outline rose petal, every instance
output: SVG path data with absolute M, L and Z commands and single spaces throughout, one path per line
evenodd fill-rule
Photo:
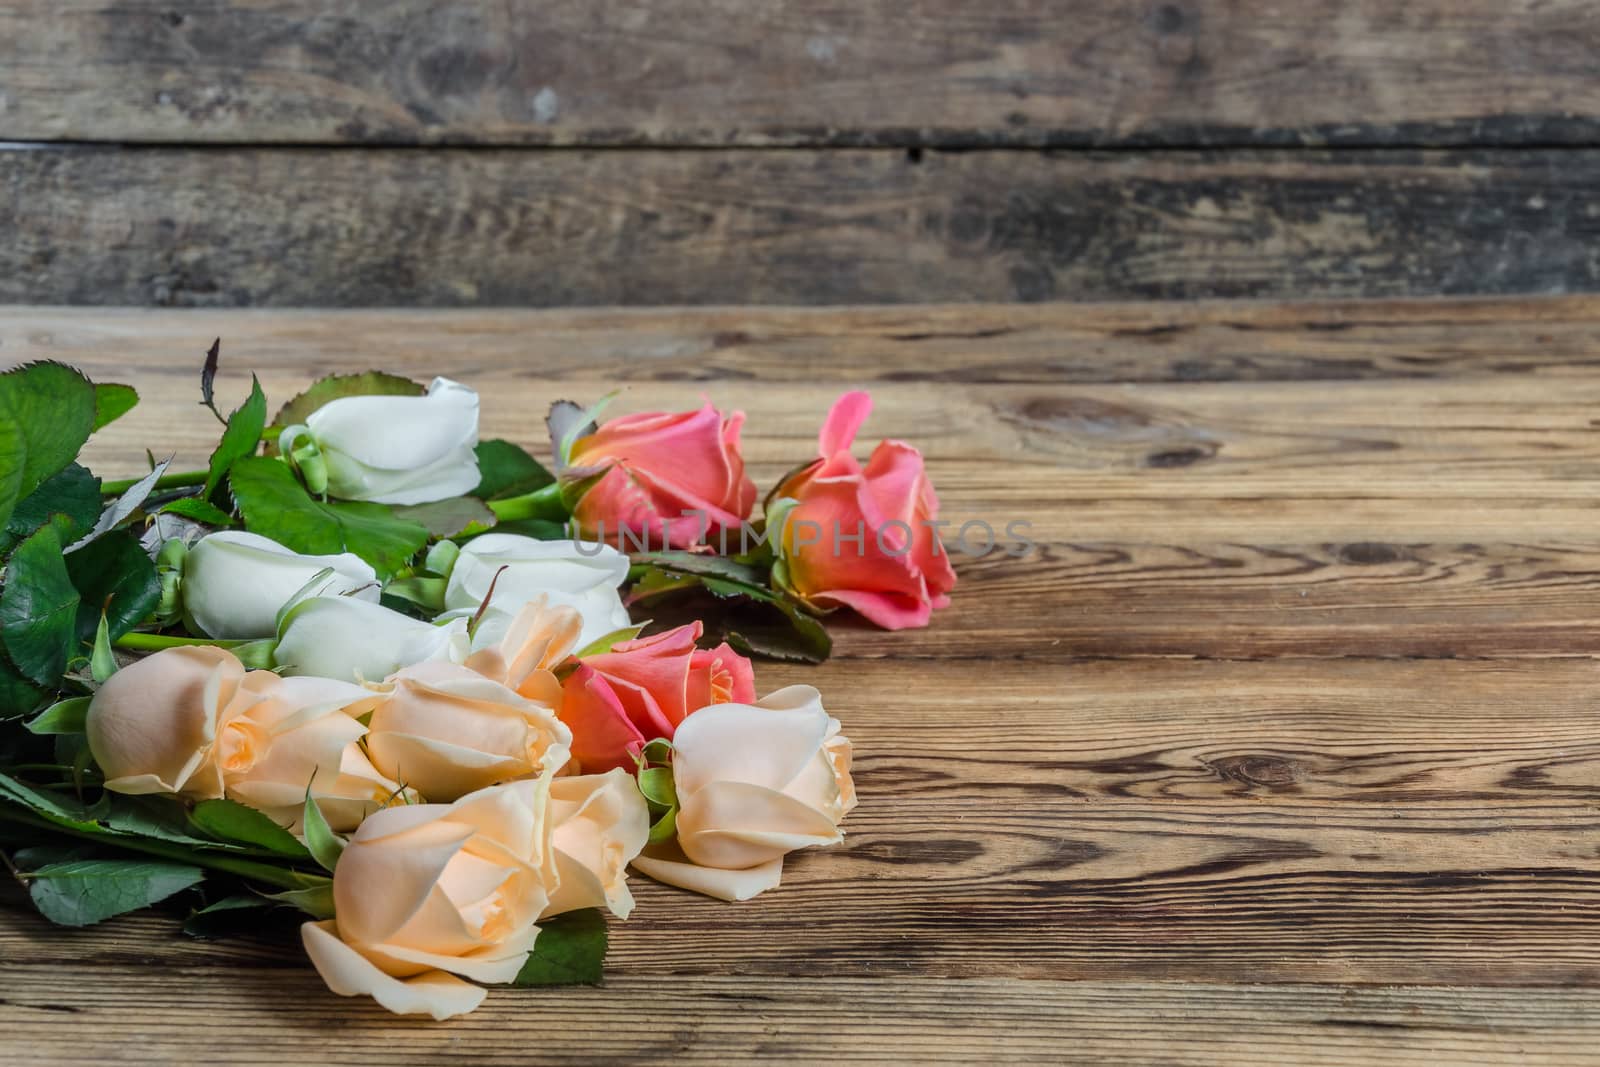
M 656 855 L 640 855 L 631 864 L 636 870 L 657 881 L 730 902 L 746 900 L 781 884 L 782 858 L 743 870 L 725 870 L 700 866 L 683 859 L 664 858 Z
M 341 996 L 370 995 L 384 1008 L 397 1014 L 425 1014 L 441 1020 L 470 1012 L 481 1004 L 486 995 L 486 990 L 440 971 L 432 971 L 404 980 L 389 976 L 336 936 L 336 922 L 329 920 L 302 925 L 302 940 L 308 956 L 330 990 Z

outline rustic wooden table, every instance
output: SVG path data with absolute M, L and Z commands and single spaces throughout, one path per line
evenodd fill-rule
M 759 665 L 760 686 L 817 683 L 856 741 L 861 801 L 843 847 L 794 859 L 780 891 L 730 907 L 639 880 L 637 921 L 616 925 L 605 987 L 491 994 L 483 1010 L 447 1025 L 404 1019 L 328 994 L 291 941 L 186 941 L 169 915 L 132 916 L 79 932 L 52 928 L 12 897 L 0 916 L 0 1025 L 9 1062 L 525 1062 L 568 1055 L 585 1060 L 1083 1060 L 1170 1063 L 1595 1061 L 1600 1054 L 1600 535 L 1600 298 L 1388 304 L 984 307 L 634 312 L 131 312 L 25 308 L 0 311 L 0 362 L 55 358 L 139 387 L 144 402 L 93 446 L 98 468 L 127 468 L 147 443 L 199 460 L 217 428 L 195 405 L 200 353 L 223 336 L 221 396 L 234 403 L 254 370 L 278 399 L 323 372 L 374 365 L 417 376 L 450 373 L 483 391 L 485 432 L 541 447 L 546 403 L 626 385 L 627 408 L 688 406 L 702 394 L 749 412 L 746 443 L 759 482 L 805 457 L 827 404 L 848 385 L 869 385 L 879 405 L 867 435 L 905 437 L 922 446 L 951 520 L 1030 521 L 1035 555 L 964 563 L 953 606 L 923 632 L 846 631 L 823 667 Z

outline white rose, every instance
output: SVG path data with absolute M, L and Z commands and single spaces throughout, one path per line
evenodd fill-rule
M 222 531 L 205 536 L 192 547 L 185 558 L 180 589 L 186 626 L 193 632 L 215 639 L 267 638 L 275 635 L 277 611 L 324 569 L 334 571 L 315 590 L 316 595 L 334 596 L 345 595 L 376 603 L 381 595 L 373 568 L 354 554 L 301 555 L 261 535 L 238 531 Z
M 440 625 L 414 619 L 376 603 L 344 597 L 316 597 L 302 601 L 287 614 L 274 654 L 275 663 L 288 675 L 310 675 L 347 681 L 381 681 L 404 667 L 436 659 L 460 664 L 470 652 L 466 620 L 459 619 Z
M 634 861 L 635 868 L 657 880 L 727 900 L 744 900 L 779 883 L 784 855 L 797 849 L 841 842 L 840 821 L 855 805 L 850 742 L 823 708 L 817 689 L 799 684 L 775 692 L 753 705 L 728 703 L 708 706 L 690 714 L 678 727 L 673 738 L 672 768 L 678 804 L 676 845 L 654 846 Z
M 583 623 L 577 642 L 578 649 L 609 633 L 629 626 L 631 621 L 617 589 L 626 579 L 630 563 L 626 556 L 607 544 L 566 540 L 543 541 L 518 535 L 489 533 L 473 539 L 463 546 L 452 568 L 445 592 L 446 617 L 475 614 L 493 587 L 493 596 L 474 637 L 474 649 L 500 643 L 522 605 L 546 594 L 550 606 L 568 606 L 578 611 Z
M 395 504 L 418 504 L 467 494 L 478 485 L 480 476 L 474 449 L 478 441 L 479 398 L 473 390 L 451 380 L 436 377 L 423 397 L 377 396 L 344 397 L 328 403 L 311 414 L 304 425 L 286 428 L 279 443 L 285 451 L 292 451 L 304 437 L 315 443 L 326 466 L 328 493 L 337 498 Z

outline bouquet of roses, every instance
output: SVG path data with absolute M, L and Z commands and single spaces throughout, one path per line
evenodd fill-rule
M 599 979 L 607 913 L 629 916 L 628 869 L 697 892 L 739 901 L 778 885 L 787 852 L 841 841 L 840 822 L 855 804 L 849 741 L 812 686 L 791 686 L 758 698 L 750 655 L 817 661 L 830 649 L 823 614 L 846 608 L 885 628 L 924 625 L 955 583 L 920 454 L 906 443 L 884 441 L 863 466 L 850 447 L 871 406 L 864 393 L 843 396 L 821 428 L 820 454 L 781 480 L 754 518 L 757 488 L 744 473 L 738 412 L 647 413 L 611 419 L 562 401 L 551 408 L 552 469 L 507 440 L 479 440 L 477 394 L 445 378 L 426 386 L 377 372 L 322 379 L 269 418 L 260 384 L 225 418 L 215 404 L 216 344 L 201 371 L 201 401 L 223 425 L 205 470 L 174 472 L 152 456 L 147 476 L 105 483 L 76 461 L 86 439 L 138 402 L 129 386 L 90 382 L 62 364 L 36 363 L 0 375 L 0 850 L 41 913 L 57 923 L 80 926 L 188 893 L 187 933 L 210 937 L 275 910 L 302 911 L 304 948 L 333 992 L 370 995 L 392 1011 L 450 1017 L 482 1002 L 481 983 L 552 984 Z

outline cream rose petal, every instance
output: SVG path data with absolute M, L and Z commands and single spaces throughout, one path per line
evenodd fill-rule
M 404 980 L 391 977 L 337 937 L 334 920 L 303 924 L 302 939 L 308 956 L 330 990 L 341 996 L 369 995 L 389 1011 L 399 1014 L 426 1014 L 438 1021 L 467 1013 L 478 1007 L 487 996 L 484 989 L 439 970 L 429 971 Z
M 696 710 L 678 726 L 673 740 L 675 781 L 680 795 L 694 792 L 713 781 L 738 781 L 780 790 L 804 770 L 826 740 L 829 717 L 823 709 L 817 691 L 811 686 L 792 686 L 778 691 L 754 705 L 720 704 Z M 765 713 L 752 714 L 753 708 Z
M 782 869 L 782 858 L 741 870 L 729 870 L 700 866 L 684 860 L 642 855 L 633 860 L 634 868 L 654 880 L 726 901 L 740 901 L 749 899 L 780 884 Z

